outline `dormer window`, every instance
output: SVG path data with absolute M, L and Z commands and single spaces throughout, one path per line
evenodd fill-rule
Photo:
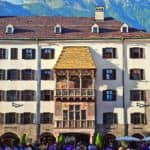
M 92 27 L 92 32 L 95 33 L 99 33 L 99 26 L 96 24 L 95 23 Z
M 120 31 L 124 33 L 128 33 L 128 25 L 124 23 L 121 27 L 120 30 Z
M 62 29 L 61 25 L 57 24 L 54 29 L 54 31 L 57 35 L 58 34 L 62 33 Z
M 6 26 L 6 33 L 12 34 L 13 32 L 14 34 L 14 26 L 10 24 Z

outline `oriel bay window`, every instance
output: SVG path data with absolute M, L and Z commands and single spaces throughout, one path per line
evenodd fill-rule
M 144 70 L 142 69 L 130 69 L 130 80 L 144 80 L 145 79 Z
M 25 101 L 30 101 L 35 100 L 35 91 L 29 90 L 24 90 L 26 91 L 22 91 L 22 100 Z
M 103 58 L 116 58 L 116 48 L 108 47 L 107 48 L 103 48 Z
M 18 123 L 18 114 L 16 113 L 11 112 L 13 113 L 6 113 L 5 116 L 5 124 L 13 124 Z
M 41 80 L 52 80 L 53 78 L 53 74 L 52 70 L 48 69 L 45 69 L 41 70 Z
M 7 80 L 20 80 L 20 70 L 12 69 L 11 69 L 7 71 Z
M 142 101 L 146 100 L 146 91 L 142 90 L 131 90 L 130 93 L 130 100 L 133 101 Z
M 15 90 L 9 90 L 11 91 L 7 91 L 7 101 L 18 101 L 20 97 L 19 96 L 20 92 Z
M 41 92 L 41 100 L 48 101 L 53 100 L 54 91 L 50 90 L 44 90 L 42 91 Z
M 31 48 L 24 48 L 26 49 L 22 49 L 22 59 L 35 59 L 35 49 Z
M 144 58 L 144 49 L 139 47 L 132 47 L 134 48 L 130 48 L 130 58 L 135 59 L 140 58 Z
M 27 69 L 23 70 L 22 71 L 22 80 L 35 80 L 35 70 Z
M 1 69 L 0 70 L 0 80 L 5 80 L 5 70 Z
M 103 93 L 103 100 L 106 101 L 115 101 L 116 99 L 116 90 L 104 90 Z
M 54 52 L 55 52 L 53 48 L 44 48 L 42 49 L 41 50 L 41 58 L 44 59 L 53 59 L 54 57 Z
M 145 124 L 146 122 L 146 115 L 143 113 L 132 113 L 131 116 L 131 123 L 134 124 Z
M 108 113 L 103 113 L 103 123 L 106 124 L 117 124 L 118 122 L 117 113 L 107 112 Z
M 41 121 L 40 122 L 44 124 L 45 123 L 51 123 L 52 125 L 53 121 L 53 114 L 52 113 L 44 112 L 45 113 L 41 113 L 41 118 L 40 116 Z
M 21 116 L 21 124 L 29 124 L 33 123 L 34 119 L 34 114 L 32 113 L 27 113 L 29 112 L 25 113 L 22 113 Z

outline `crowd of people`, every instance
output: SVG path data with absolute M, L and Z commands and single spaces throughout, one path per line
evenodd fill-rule
M 78 144 L 73 143 L 63 144 L 50 141 L 47 143 L 43 142 L 40 144 L 37 142 L 36 142 L 33 144 L 26 144 L 22 145 L 18 144 L 0 144 L 0 150 L 150 150 L 150 144 L 145 142 L 139 143 L 136 144 L 136 147 L 134 147 L 129 143 L 125 146 L 124 146 L 121 144 L 114 145 L 113 143 L 110 143 L 102 147 L 100 147 L 94 144 L 88 144 L 80 142 L 76 143 Z

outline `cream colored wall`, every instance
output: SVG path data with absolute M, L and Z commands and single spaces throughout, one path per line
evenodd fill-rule
M 85 41 L 84 42 L 78 41 L 45 41 L 39 42 L 39 48 L 51 47 L 55 49 L 55 59 L 51 60 L 41 60 L 41 69 L 52 69 L 58 58 L 61 53 L 62 48 L 65 46 L 89 46 L 93 57 L 97 66 L 97 76 L 96 80 L 97 98 L 96 106 L 97 108 L 97 114 L 96 119 L 98 124 L 102 124 L 102 120 L 103 120 L 102 116 L 103 112 L 114 112 L 118 114 L 118 124 L 124 124 L 123 101 L 122 73 L 123 67 L 123 48 L 125 49 L 127 58 L 127 70 L 125 74 L 125 96 L 126 106 L 128 106 L 128 123 L 130 123 L 130 112 L 144 112 L 144 108 L 140 108 L 136 106 L 136 102 L 129 102 L 129 92 L 130 88 L 141 89 L 150 89 L 150 70 L 148 69 L 150 65 L 150 57 L 149 48 L 150 46 L 149 41 L 143 40 L 130 41 L 126 40 L 124 46 L 121 40 L 102 40 L 96 41 Z M 28 68 L 37 69 L 37 60 L 21 60 L 21 48 L 37 48 L 37 43 L 31 42 L 27 42 L 23 41 L 17 43 L 9 42 L 13 44 L 4 44 L 0 43 L 0 47 L 4 48 L 8 48 L 14 47 L 19 48 L 19 60 L 0 60 L 0 68 L 6 69 L 7 68 L 16 68 L 21 69 Z M 26 89 L 31 89 L 36 90 L 37 86 L 36 81 L 0 81 L 0 90 L 15 89 L 21 90 Z M 0 102 L 0 112 L 9 112 L 13 111 L 18 112 L 36 112 L 36 102 L 14 102 L 17 103 L 23 103 L 24 106 L 16 109 L 12 107 L 11 102 Z M 129 72 L 128 70 L 133 67 L 134 69 L 135 67 L 146 68 L 146 80 L 137 82 L 129 80 Z M 145 48 L 145 54 L 146 58 L 141 60 L 131 60 L 129 57 L 129 47 L 137 46 Z M 117 89 L 117 100 L 113 102 L 102 102 L 102 90 L 109 89 Z M 117 80 L 111 81 L 102 80 L 102 68 L 113 68 L 117 70 Z M 117 59 L 102 59 L 102 47 L 113 47 L 117 48 Z M 54 112 L 54 100 L 49 102 L 41 102 L 41 112 L 48 112 L 46 111 Z M 47 89 L 51 89 L 51 90 L 55 89 L 55 81 L 41 81 L 41 90 Z
M 150 90 L 150 51 L 149 53 L 150 48 L 150 44 L 149 40 L 126 40 L 125 45 L 127 60 L 127 70 L 125 74 L 125 97 L 128 115 L 127 116 L 129 125 L 130 123 L 131 118 L 131 113 L 138 112 L 145 113 L 145 109 L 146 108 L 137 106 L 137 102 L 135 101 L 131 102 L 130 99 L 130 90 L 133 89 L 146 90 Z M 130 80 L 129 77 L 129 73 L 130 69 L 134 69 L 132 68 L 139 68 L 144 69 L 145 73 L 145 80 L 138 81 L 134 80 Z M 141 59 L 131 59 L 130 56 L 130 50 L 128 50 L 132 47 L 139 47 L 144 48 L 144 55 L 145 57 Z M 140 101 L 138 101 L 138 103 L 143 104 L 146 102 Z

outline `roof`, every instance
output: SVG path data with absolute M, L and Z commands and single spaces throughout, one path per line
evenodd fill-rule
M 59 57 L 58 62 L 57 60 L 55 67 L 54 65 L 54 69 L 96 69 L 96 66 L 92 57 L 90 51 L 88 47 L 78 46 L 70 46 L 68 47 L 64 47 L 60 56 Z
M 122 23 L 117 21 L 112 18 L 107 18 L 106 17 L 104 21 L 97 21 L 96 22 L 94 18 L 78 17 L 64 17 L 44 16 L 19 16 L 15 17 L 0 17 L 0 39 L 102 39 L 107 38 L 105 39 L 112 38 L 150 38 L 150 33 L 148 33 L 130 28 L 129 29 L 129 33 L 121 33 L 120 30 Z M 7 34 L 5 33 L 7 24 L 11 24 L 14 26 L 15 30 L 14 34 Z M 91 30 L 91 26 L 95 24 L 99 25 L 100 29 L 100 33 L 92 33 Z M 54 32 L 54 28 L 56 24 L 60 24 L 62 27 L 62 34 L 57 34 Z

